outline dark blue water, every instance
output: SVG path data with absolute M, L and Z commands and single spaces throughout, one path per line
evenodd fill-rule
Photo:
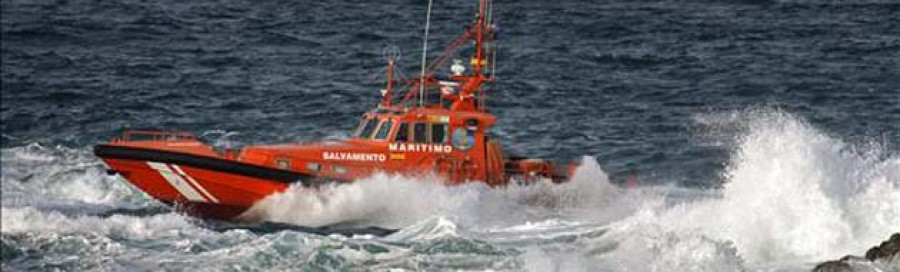
M 527 260 L 572 261 L 572 269 L 602 265 L 613 270 L 652 270 L 645 261 L 626 262 L 605 250 L 579 251 L 594 238 L 510 241 L 491 232 L 528 221 L 553 226 L 551 234 L 586 227 L 580 235 L 598 236 L 622 222 L 626 212 L 602 212 L 586 217 L 541 206 L 541 216 L 516 215 L 498 225 L 472 224 L 471 208 L 460 208 L 459 193 L 437 189 L 408 189 L 413 193 L 440 191 L 446 202 L 431 205 L 449 213 L 437 219 L 427 216 L 370 223 L 400 228 L 415 224 L 422 240 L 436 226 L 453 225 L 459 238 L 433 244 L 402 236 L 399 242 L 374 241 L 394 256 L 365 258 L 348 257 L 326 245 L 343 243 L 310 234 L 316 242 L 293 248 L 293 253 L 270 253 L 286 237 L 307 236 L 303 231 L 287 230 L 273 234 L 249 234 L 229 230 L 220 235 L 175 213 L 124 214 L 107 218 L 78 210 L 158 209 L 160 205 L 114 178 L 101 176 L 102 165 L 88 153 L 90 146 L 119 134 L 123 128 L 159 128 L 195 131 L 212 142 L 229 133 L 231 141 L 244 144 L 304 141 L 347 136 L 361 114 L 378 102 L 385 46 L 399 46 L 403 75 L 417 74 L 426 1 L 2 1 L 0 44 L 2 59 L 2 125 L 4 214 L 3 253 L 4 268 L 139 269 L 180 249 L 193 254 L 174 263 L 190 263 L 206 252 L 217 252 L 249 242 L 263 248 L 246 267 L 277 269 L 336 264 L 365 267 L 509 269 L 544 270 Z M 672 186 L 662 192 L 705 199 L 707 192 L 681 188 L 725 188 L 724 199 L 754 199 L 739 184 L 772 184 L 776 196 L 781 183 L 825 188 L 824 197 L 836 203 L 880 207 L 879 224 L 859 226 L 867 217 L 844 217 L 845 231 L 823 228 L 806 237 L 773 237 L 774 243 L 819 245 L 824 251 L 786 246 L 775 250 L 789 259 L 753 252 L 757 244 L 733 237 L 744 232 L 715 235 L 701 232 L 726 259 L 707 262 L 725 266 L 681 266 L 661 261 L 682 269 L 722 271 L 737 267 L 782 267 L 854 252 L 900 222 L 900 162 L 900 2 L 894 0 L 802 1 L 561 1 L 497 1 L 495 13 L 499 31 L 498 81 L 489 91 L 488 108 L 501 119 L 493 131 L 508 153 L 566 161 L 592 155 L 614 184 L 630 169 L 637 169 L 643 184 Z M 459 34 L 474 15 L 474 1 L 436 1 L 431 32 L 432 56 Z M 448 257 L 442 250 L 475 251 L 473 264 Z M 806 242 L 815 238 L 860 242 L 848 248 Z M 54 243 L 99 248 L 84 254 L 62 250 Z M 619 241 L 608 251 L 633 253 L 629 240 Z M 545 243 L 573 248 L 578 261 L 566 257 L 574 252 L 546 249 Z M 865 193 L 879 182 L 887 182 L 880 198 Z M 810 220 L 796 214 L 772 226 Z M 704 248 L 688 238 L 672 247 Z M 813 201 L 763 203 L 814 207 Z M 539 252 L 510 250 L 522 244 Z M 70 254 L 93 261 L 67 261 Z M 39 225 L 75 225 L 35 229 Z M 681 228 L 660 232 L 684 234 Z M 831 227 L 836 222 L 811 220 Z M 596 208 L 580 203 L 577 210 Z M 135 264 L 120 260 L 137 257 Z

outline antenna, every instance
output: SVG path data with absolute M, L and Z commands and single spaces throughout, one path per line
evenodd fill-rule
M 395 61 L 399 59 L 400 55 L 399 49 L 395 46 L 391 45 L 383 48 L 382 52 L 388 64 L 387 69 L 387 79 L 386 77 L 387 84 L 386 89 L 382 92 L 383 97 L 382 106 L 390 107 L 392 102 L 393 97 L 394 71 Z
M 428 44 L 428 38 L 430 23 L 430 19 L 433 2 L 433 0 L 429 0 L 426 17 L 426 22 L 424 36 L 422 57 L 421 66 L 420 91 L 419 89 L 419 107 L 424 106 L 425 100 L 424 96 L 425 92 L 425 86 L 426 78 L 425 80 L 426 70 L 426 63 Z

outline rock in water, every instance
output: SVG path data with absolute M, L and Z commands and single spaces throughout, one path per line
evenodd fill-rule
M 872 248 L 867 251 L 864 258 L 850 255 L 844 257 L 839 260 L 826 261 L 813 268 L 812 272 L 848 272 L 859 271 L 854 268 L 862 262 L 871 264 L 876 262 L 885 264 L 889 267 L 888 269 L 900 268 L 900 233 L 895 233 L 890 238 L 879 245 Z
M 894 233 L 889 239 L 883 242 L 878 246 L 876 246 L 868 250 L 865 255 L 865 258 L 871 261 L 874 261 L 880 259 L 887 261 L 894 260 L 900 260 L 900 233 Z
M 832 260 L 834 261 L 829 261 L 821 263 L 815 267 L 812 271 L 815 272 L 854 272 L 853 268 L 849 264 L 842 260 Z

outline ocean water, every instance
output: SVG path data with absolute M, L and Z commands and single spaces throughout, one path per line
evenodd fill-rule
M 432 179 L 376 175 L 349 185 L 309 189 L 298 187 L 258 203 L 249 214 L 262 221 L 239 224 L 199 220 L 174 212 L 118 178 L 105 175 L 103 163 L 91 154 L 91 146 L 119 134 L 123 128 L 161 128 L 193 131 L 211 143 L 252 144 L 347 138 L 358 117 L 377 102 L 384 64 L 383 47 L 398 46 L 402 73 L 411 77 L 417 70 L 426 1 L 46 1 L 2 0 L 0 47 L 2 62 L 2 144 L 0 254 L 2 270 L 256 271 L 261 270 L 392 270 L 633 271 L 807 271 L 819 262 L 852 254 L 859 255 L 900 229 L 900 2 L 894 0 L 680 1 L 498 1 L 494 4 L 499 33 L 498 83 L 489 89 L 488 108 L 501 119 L 492 131 L 508 153 L 582 163 L 569 183 L 492 189 L 476 184 L 445 188 Z M 431 45 L 432 53 L 451 41 L 473 17 L 475 2 L 435 1 Z M 861 271 L 900 271 L 900 263 L 854 263 Z M 631 190 L 620 186 L 629 170 L 637 171 L 641 186 Z

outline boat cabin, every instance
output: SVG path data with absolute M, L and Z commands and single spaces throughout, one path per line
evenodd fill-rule
M 421 170 L 432 170 L 454 182 L 462 182 L 468 180 L 477 180 L 501 182 L 503 177 L 491 173 L 502 173 L 503 157 L 499 145 L 487 139 L 486 132 L 496 121 L 495 116 L 482 112 L 463 112 L 434 107 L 433 108 L 377 109 L 364 114 L 351 142 L 363 143 L 371 145 L 386 147 L 391 162 L 384 164 L 385 171 L 407 172 L 412 168 L 421 168 Z

